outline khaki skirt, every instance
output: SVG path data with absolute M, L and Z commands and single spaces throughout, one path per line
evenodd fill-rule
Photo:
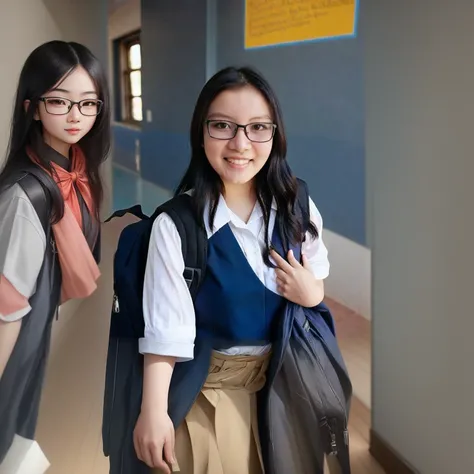
M 270 356 L 229 356 L 213 351 L 208 377 L 198 397 L 184 421 L 176 431 L 175 452 L 178 464 L 172 466 L 172 472 L 179 472 L 183 474 L 263 474 L 258 431 L 256 409 L 256 392 L 265 385 L 265 374 Z
M 179 472 L 183 474 L 264 474 L 258 431 L 256 394 L 265 384 L 265 376 L 269 361 L 269 354 L 258 356 L 231 356 L 213 352 L 208 376 L 202 389 L 186 418 L 176 431 L 175 450 L 177 464 L 172 466 L 172 472 Z M 339 472 L 336 465 L 329 470 L 326 464 L 325 471 L 335 474 Z M 152 471 L 156 474 L 160 471 Z

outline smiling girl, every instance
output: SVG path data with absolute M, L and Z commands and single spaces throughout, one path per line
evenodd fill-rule
M 310 225 L 306 235 L 293 212 L 298 193 L 297 182 L 286 160 L 286 141 L 281 111 L 274 93 L 266 81 L 256 72 L 247 68 L 228 68 L 217 73 L 204 87 L 197 101 L 191 125 L 191 163 L 176 193 L 192 193 L 197 212 L 208 238 L 208 257 L 206 273 L 194 303 L 183 275 L 184 265 L 179 234 L 171 218 L 164 212 L 154 221 L 150 242 L 144 284 L 143 305 L 146 335 L 140 341 L 140 351 L 145 355 L 142 406 L 134 434 L 135 449 L 139 459 L 159 472 L 168 473 L 179 469 L 182 474 L 261 474 L 265 469 L 259 438 L 256 395 L 264 386 L 273 344 L 286 299 L 307 308 L 319 304 L 325 295 L 323 281 L 329 274 L 327 251 L 322 239 L 322 218 L 313 201 L 309 199 Z M 199 370 L 201 347 L 212 344 L 212 356 L 204 361 L 207 377 L 194 403 L 192 390 L 169 393 L 171 378 L 192 379 Z M 168 396 L 181 398 L 191 408 L 175 430 L 169 414 L 169 407 L 178 403 Z M 285 254 L 277 253 L 271 246 L 283 242 L 302 243 L 302 262 L 298 261 L 291 252 Z
M 102 184 L 98 168 L 107 156 L 110 140 L 109 123 L 110 115 L 107 83 L 100 64 L 88 49 L 80 44 L 53 41 L 36 48 L 27 59 L 22 70 L 17 91 L 7 158 L 0 176 L 0 463 L 16 435 L 29 439 L 34 438 L 41 391 L 49 349 L 52 323 L 59 304 L 73 298 L 88 297 L 95 289 L 99 271 L 98 266 L 100 242 L 99 210 L 102 198 Z

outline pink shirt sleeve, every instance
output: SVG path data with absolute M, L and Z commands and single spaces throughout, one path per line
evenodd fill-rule
M 15 185 L 0 194 L 0 321 L 15 321 L 26 315 L 30 310 L 29 298 L 35 293 L 37 279 L 43 262 L 46 240 L 41 223 L 31 203 L 19 185 Z
M 16 289 L 3 274 L 0 277 L 0 316 L 6 319 L 15 320 L 30 309 L 29 303 L 27 298 L 16 290 Z

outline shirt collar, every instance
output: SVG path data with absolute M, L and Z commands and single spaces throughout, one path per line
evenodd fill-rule
M 209 224 L 209 209 L 210 207 L 209 202 L 206 206 L 204 212 L 204 219 L 206 224 L 206 228 L 209 236 L 218 231 L 227 224 L 230 223 L 239 228 L 245 228 L 257 219 L 261 219 L 263 216 L 263 211 L 260 205 L 257 201 L 247 224 L 240 219 L 236 214 L 229 209 L 225 201 L 224 197 L 220 195 L 216 211 L 214 222 L 214 227 L 211 231 Z M 277 207 L 275 199 L 272 200 L 271 210 L 276 213 Z
M 55 150 L 46 143 L 39 132 L 33 137 L 34 146 L 38 154 L 45 159 L 46 159 L 55 163 L 66 170 L 66 171 L 70 171 L 71 161 Z

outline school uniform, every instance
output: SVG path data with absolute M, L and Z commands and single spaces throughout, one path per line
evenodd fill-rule
M 255 474 L 263 472 L 263 463 L 259 440 L 257 405 L 257 393 L 263 388 L 274 339 L 285 300 L 278 294 L 275 270 L 264 263 L 262 255 L 266 245 L 263 212 L 257 202 L 247 224 L 232 212 L 221 197 L 218 204 L 213 229 L 208 223 L 208 208 L 203 212 L 208 239 L 208 258 L 206 274 L 193 304 L 187 285 L 183 277 L 184 264 L 178 231 L 170 217 L 164 213 L 159 215 L 153 225 L 144 282 L 143 305 L 145 328 L 144 336 L 139 342 L 140 353 L 175 357 L 177 361 L 170 388 L 169 413 L 176 427 L 176 450 L 178 465 L 173 467 L 184 474 Z M 308 234 L 302 247 L 315 277 L 322 280 L 328 276 L 329 264 L 322 236 L 322 217 L 310 198 L 310 217 L 320 235 L 316 240 Z M 272 246 L 283 253 L 278 227 L 276 203 L 271 206 L 269 229 Z
M 9 186 L 0 191 L 0 274 L 6 283 L 11 286 L 10 298 L 25 298 L 24 306 L 14 311 L 0 310 L 0 320 L 7 322 L 21 320 L 21 329 L 17 340 L 0 381 L 0 464 L 9 448 L 15 434 L 28 439 L 34 439 L 42 390 L 50 344 L 52 324 L 60 301 L 62 275 L 51 225 L 45 229 L 32 203 L 14 176 Z M 94 248 L 94 257 L 99 261 L 99 225 L 90 214 L 84 201 L 78 192 L 83 226 L 83 231 L 90 248 Z M 45 144 L 42 140 L 38 140 L 35 147 L 37 153 L 69 171 L 69 160 Z

